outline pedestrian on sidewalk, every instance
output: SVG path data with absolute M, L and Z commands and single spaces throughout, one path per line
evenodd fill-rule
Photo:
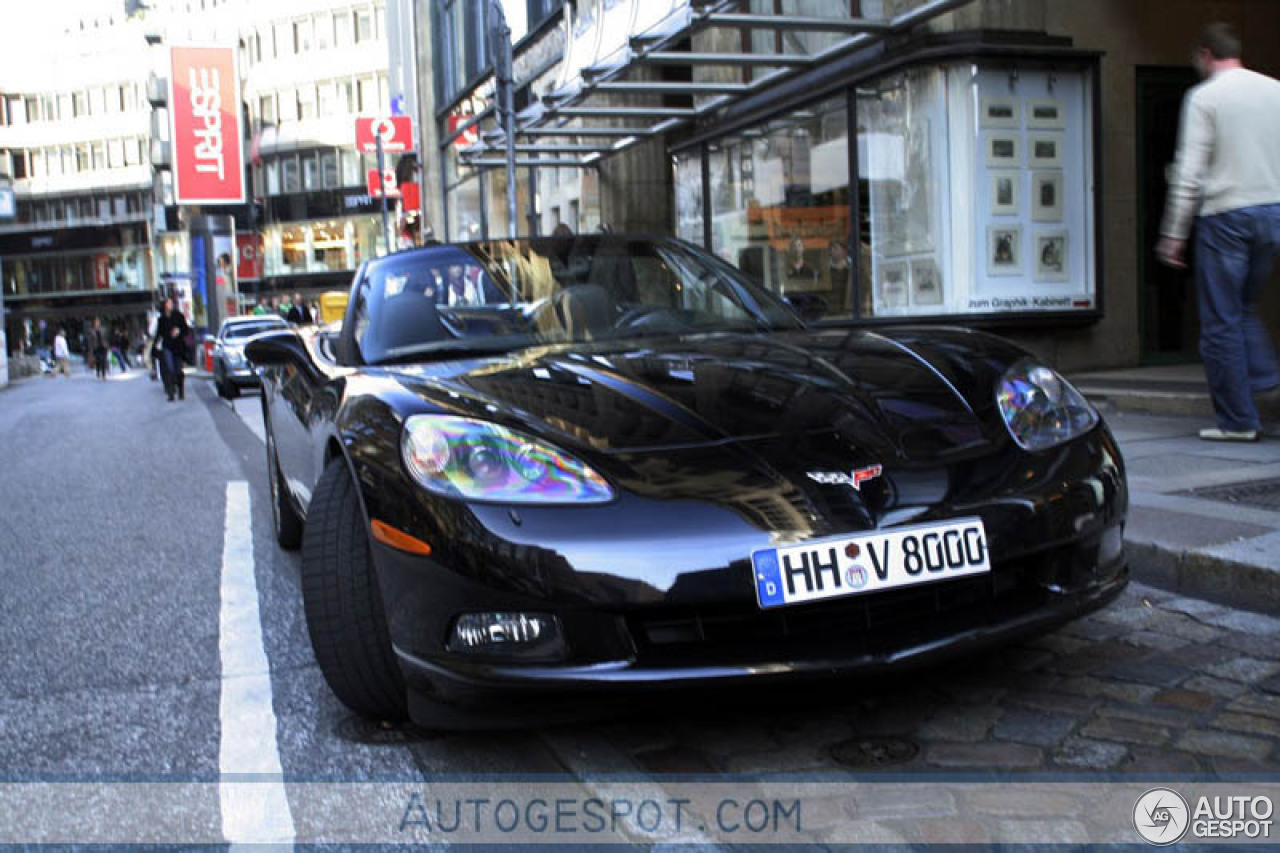
M 183 314 L 175 306 L 174 301 L 168 297 L 164 303 L 163 312 L 157 324 L 157 340 L 160 351 L 160 371 L 168 401 L 185 398 L 185 379 L 183 367 L 186 356 L 186 337 L 189 331 L 189 327 Z
M 68 378 L 71 376 L 69 364 L 70 355 L 64 329 L 59 328 L 54 339 L 54 347 L 55 369 L 54 373 L 59 373 Z
M 112 347 L 111 354 L 115 356 L 120 365 L 121 372 L 127 372 L 131 367 L 128 357 L 128 339 L 123 329 L 117 326 L 112 335 L 111 343 Z
M 297 325 L 311 325 L 314 321 L 310 310 L 307 305 L 302 299 L 300 293 L 295 293 L 293 297 L 293 301 L 289 310 L 286 318 L 288 322 Z
M 1186 268 L 1186 243 L 1195 219 L 1195 268 L 1201 329 L 1200 349 L 1218 425 L 1199 431 L 1202 439 L 1220 441 L 1255 441 L 1262 427 L 1253 394 L 1280 390 L 1280 368 L 1270 336 L 1255 311 L 1280 250 L 1280 82 L 1242 66 L 1242 42 L 1233 25 L 1215 22 L 1201 33 L 1191 61 L 1204 81 L 1189 92 L 1183 104 L 1175 170 L 1170 186 L 1157 254 L 1162 262 L 1176 268 Z
M 92 352 L 96 377 L 104 381 L 107 377 L 107 339 L 105 331 L 101 328 L 101 320 L 95 317 L 89 336 L 89 347 Z

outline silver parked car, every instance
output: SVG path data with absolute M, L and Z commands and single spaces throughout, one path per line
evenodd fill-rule
M 286 321 L 277 315 L 233 316 L 223 321 L 217 334 L 213 357 L 213 376 L 218 395 L 228 399 L 235 399 L 243 387 L 259 387 L 260 382 L 257 372 L 245 358 L 244 345 L 250 338 L 259 333 L 287 327 Z

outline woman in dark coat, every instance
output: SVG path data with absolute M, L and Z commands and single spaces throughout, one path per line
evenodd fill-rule
M 172 299 L 166 299 L 162 313 L 157 325 L 156 339 L 160 350 L 161 375 L 169 402 L 173 401 L 176 393 L 179 400 L 185 398 L 183 364 L 186 357 L 186 340 L 189 328 L 184 316 L 175 306 Z

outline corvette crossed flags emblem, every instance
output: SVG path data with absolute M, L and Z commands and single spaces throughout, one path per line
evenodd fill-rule
M 880 476 L 882 472 L 882 465 L 874 465 L 863 468 L 855 469 L 848 473 L 842 472 L 814 471 L 806 472 L 809 478 L 819 483 L 827 485 L 847 485 L 856 490 L 860 491 L 862 483 Z

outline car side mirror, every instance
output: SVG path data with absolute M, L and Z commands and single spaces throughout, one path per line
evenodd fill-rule
M 300 366 L 310 367 L 310 357 L 298 333 L 291 329 L 281 329 L 261 333 L 251 338 L 245 346 L 245 353 L 248 359 L 257 366 L 276 366 L 291 363 Z

